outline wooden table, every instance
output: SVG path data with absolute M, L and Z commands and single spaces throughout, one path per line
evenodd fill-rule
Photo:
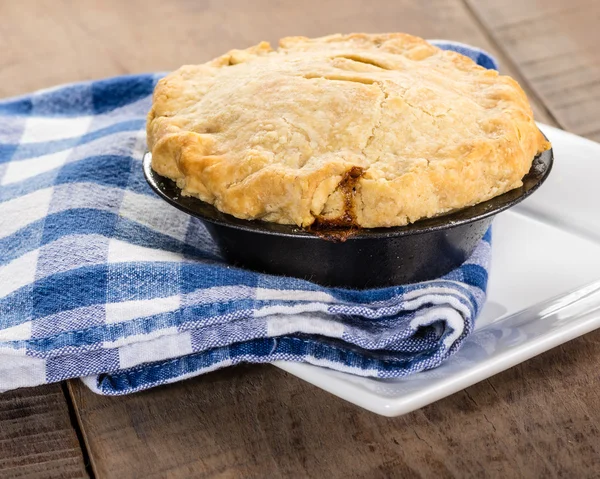
M 343 401 L 269 365 L 238 367 L 127 397 L 110 398 L 94 395 L 78 381 L 0 394 L 0 477 L 96 477 L 100 478 L 277 477 L 596 477 L 600 476 L 600 333 L 596 331 L 416 412 L 394 419 L 379 417 Z M 468 42 L 493 52 L 500 60 L 503 71 L 519 79 L 531 99 L 538 119 L 600 142 L 600 3 L 596 0 L 300 0 L 157 0 L 49 1 L 0 0 L 0 98 L 60 83 L 128 73 L 171 70 L 182 64 L 203 62 L 229 49 L 289 35 L 317 36 L 334 32 L 406 31 L 428 38 L 444 38 Z

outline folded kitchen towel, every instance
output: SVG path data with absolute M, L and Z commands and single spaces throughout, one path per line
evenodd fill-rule
M 466 264 L 437 281 L 381 289 L 357 291 L 322 287 L 299 279 L 270 276 L 227 266 L 202 224 L 175 209 L 154 195 L 143 178 L 141 160 L 145 147 L 145 115 L 150 106 L 152 89 L 160 75 L 148 74 L 68 85 L 0 102 L 0 391 L 81 377 L 95 392 L 111 395 L 126 394 L 242 362 L 301 361 L 359 375 L 383 378 L 399 377 L 438 366 L 463 344 L 484 302 L 490 249 L 489 231 Z M 438 42 L 442 47 L 459 50 L 486 67 L 496 67 L 489 55 L 461 44 Z

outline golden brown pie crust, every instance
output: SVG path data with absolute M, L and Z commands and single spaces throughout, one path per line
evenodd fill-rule
M 458 53 L 441 50 L 418 37 L 399 33 L 335 35 L 314 39 L 291 37 L 282 39 L 276 52 L 265 42 L 244 50 L 234 50 L 203 65 L 185 65 L 158 82 L 147 124 L 148 144 L 153 156 L 152 167 L 157 173 L 175 180 L 185 195 L 193 195 L 238 218 L 308 226 L 317 221 L 365 227 L 398 226 L 481 202 L 520 186 L 536 154 L 551 147 L 536 127 L 526 95 L 514 79 L 483 68 Z

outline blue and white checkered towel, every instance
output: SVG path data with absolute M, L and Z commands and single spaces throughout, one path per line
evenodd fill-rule
M 81 377 L 96 392 L 111 395 L 126 394 L 242 362 L 302 361 L 360 375 L 382 378 L 398 377 L 437 366 L 457 350 L 472 329 L 485 297 L 490 246 L 489 232 L 465 265 L 437 281 L 375 290 L 356 291 L 321 287 L 299 279 L 275 277 L 234 268 L 225 264 L 202 224 L 166 204 L 149 189 L 142 175 L 141 159 L 145 149 L 145 116 L 158 75 L 137 75 L 64 86 L 0 102 L 0 391 Z M 442 46 L 467 54 L 486 67 L 495 67 L 494 60 L 481 51 L 462 45 L 442 42 Z

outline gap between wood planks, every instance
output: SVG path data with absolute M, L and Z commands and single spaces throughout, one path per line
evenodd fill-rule
M 483 35 L 495 49 L 495 55 L 499 57 L 500 62 L 510 69 L 512 75 L 517 79 L 524 89 L 538 113 L 541 111 L 542 115 L 541 120 L 556 126 L 560 126 L 559 122 L 547 107 L 536 92 L 534 88 L 523 74 L 517 63 L 513 61 L 502 46 L 497 42 L 495 37 L 473 9 L 468 0 L 461 0 L 465 7 L 467 13 Z M 95 477 L 97 468 L 95 467 L 93 458 L 89 451 L 89 446 L 81 416 L 78 409 L 75 405 L 74 398 L 75 388 L 81 386 L 79 385 L 74 387 L 73 380 L 62 383 L 62 389 L 66 399 L 69 410 L 72 425 L 76 433 L 84 458 L 86 470 L 91 478 Z
M 545 122 L 553 126 L 564 128 L 536 92 L 534 87 L 521 70 L 518 64 L 513 61 L 501 44 L 497 41 L 490 28 L 484 22 L 473 8 L 469 0 L 461 0 L 470 16 L 477 25 L 482 33 L 486 38 L 497 50 L 499 59 L 503 64 L 509 66 L 511 70 L 517 73 L 512 75 L 519 83 L 527 95 L 534 108 L 540 109 L 547 118 L 538 118 L 536 114 L 536 120 Z
M 81 419 L 78 410 L 75 406 L 70 390 L 70 381 L 63 381 L 60 385 L 67 405 L 71 424 L 76 434 L 77 439 L 79 443 L 83 458 L 86 473 L 89 475 L 90 479 L 95 479 L 96 476 L 94 472 L 93 462 L 88 450 L 88 446 L 86 441 L 85 436 L 81 423 Z
M 6 392 L 0 395 L 0 478 L 20 477 L 41 478 L 79 478 L 88 477 L 85 467 L 80 445 L 70 420 L 68 406 L 60 384 L 49 384 L 31 388 L 25 388 Z
M 505 0 L 500 3 L 493 0 L 462 0 L 479 20 L 490 37 L 503 47 L 504 52 L 526 80 L 525 85 L 532 91 L 562 128 L 592 140 L 600 141 L 600 119 L 597 113 L 600 108 L 600 56 L 597 45 L 600 38 L 597 27 L 597 21 L 600 15 L 600 3 L 595 0 L 575 0 L 568 2 L 561 0 L 547 0 L 540 2 L 529 0 Z
M 552 112 L 541 99 L 536 90 L 534 85 L 529 81 L 522 71 L 517 62 L 513 61 L 511 55 L 497 42 L 495 37 L 491 31 L 473 9 L 468 0 L 461 0 L 465 7 L 466 13 L 472 22 L 476 24 L 477 28 L 481 34 L 495 49 L 494 53 L 498 56 L 502 63 L 510 69 L 510 73 L 519 81 L 526 91 L 535 109 L 542 113 L 537 118 L 545 122 L 556 125 L 561 126 Z M 68 407 L 72 411 L 71 418 L 79 440 L 81 448 L 86 456 L 86 467 L 88 467 L 89 473 L 93 476 L 94 472 L 99 476 L 100 474 L 92 458 L 88 453 L 89 446 L 85 428 L 78 408 L 74 405 L 74 401 L 77 402 L 81 400 L 81 393 L 77 401 L 74 397 L 78 388 L 83 387 L 81 384 L 76 384 L 72 382 L 68 382 L 64 387 L 63 391 L 68 399 Z M 100 455 L 96 460 L 101 461 L 102 457 Z M 496 393 L 495 388 L 491 387 Z M 488 422 L 490 421 L 484 416 Z

